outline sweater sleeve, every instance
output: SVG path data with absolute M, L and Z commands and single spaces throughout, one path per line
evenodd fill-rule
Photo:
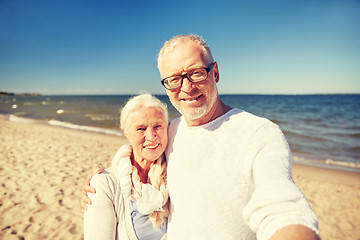
M 284 136 L 278 126 L 272 123 L 269 123 L 255 131 L 249 143 L 249 154 L 253 161 L 253 167 L 254 191 L 249 202 L 244 209 L 243 214 L 245 220 L 253 231 L 257 233 L 257 239 L 268 239 L 278 230 L 289 225 L 298 224 L 307 226 L 319 235 L 317 217 L 310 207 L 308 202 L 302 193 L 292 180 L 291 171 L 291 154 L 287 143 Z
M 98 174 L 93 177 L 90 183 L 96 190 L 96 194 L 88 194 L 92 202 L 92 205 L 89 205 L 87 210 L 85 210 L 84 215 L 84 240 L 114 240 L 116 236 L 117 221 L 114 204 L 114 191 L 116 186 L 109 173 L 104 173 Z

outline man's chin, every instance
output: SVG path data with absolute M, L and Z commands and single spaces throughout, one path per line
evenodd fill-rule
M 206 107 L 200 107 L 202 108 L 197 108 L 189 110 L 181 110 L 180 112 L 184 117 L 186 119 L 192 121 L 197 120 L 203 117 L 206 113 Z
M 184 118 L 191 121 L 196 120 L 202 117 L 206 114 L 207 107 L 206 104 L 198 107 L 194 106 L 191 107 L 181 103 L 182 102 L 175 102 L 170 100 L 172 104 L 177 110 L 179 112 L 184 116 Z

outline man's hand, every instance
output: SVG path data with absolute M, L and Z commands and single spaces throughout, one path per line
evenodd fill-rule
M 290 225 L 282 228 L 275 233 L 270 239 L 271 240 L 289 240 L 287 239 L 296 240 L 320 240 L 320 238 L 314 231 L 309 228 L 305 226 L 299 225 Z
M 87 210 L 87 204 L 91 205 L 92 204 L 90 199 L 87 195 L 87 192 L 94 193 L 96 193 L 96 189 L 90 186 L 90 181 L 93 176 L 102 172 L 102 170 L 103 170 L 101 166 L 95 166 L 85 179 L 84 179 L 82 183 L 81 196 L 81 205 L 84 210 Z

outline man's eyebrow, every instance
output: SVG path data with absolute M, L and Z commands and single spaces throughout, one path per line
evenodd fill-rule
M 205 66 L 201 65 L 197 66 L 193 66 L 186 70 L 187 71 L 181 71 L 180 73 L 178 72 L 172 73 L 167 77 L 177 76 L 184 75 L 182 74 L 183 72 L 187 73 L 193 70 L 201 68 L 206 68 Z

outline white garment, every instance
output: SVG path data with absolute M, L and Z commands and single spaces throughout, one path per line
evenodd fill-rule
M 194 127 L 188 127 L 182 117 L 172 121 L 169 128 L 169 142 L 166 154 L 168 161 L 168 186 L 171 202 L 171 214 L 169 219 L 167 236 L 168 240 L 179 239 L 268 239 L 278 230 L 284 226 L 292 224 L 301 224 L 307 226 L 318 233 L 317 218 L 303 195 L 293 182 L 291 175 L 291 154 L 286 141 L 279 127 L 266 119 L 258 117 L 238 109 L 233 109 L 224 115 L 205 125 Z
M 90 185 L 96 189 L 96 194 L 88 194 L 92 202 L 92 205 L 88 205 L 88 209 L 84 213 L 84 240 L 115 240 L 126 239 L 137 240 L 137 238 L 133 228 L 130 209 L 129 199 L 122 194 L 120 190 L 120 185 L 116 178 L 116 171 L 114 167 L 110 167 L 101 173 L 94 176 L 91 180 Z
M 134 230 L 131 215 L 130 200 L 136 201 L 132 194 L 133 186 L 132 177 L 134 177 L 133 170 L 133 166 L 131 165 L 130 156 L 133 148 L 129 145 L 124 145 L 117 152 L 112 161 L 112 167 L 108 168 L 101 173 L 94 176 L 91 180 L 90 185 L 96 189 L 96 194 L 89 193 L 89 197 L 92 201 L 92 205 L 88 205 L 88 209 L 84 213 L 84 240 L 113 240 L 122 240 L 129 239 L 138 240 Z M 143 214 L 148 214 L 158 209 L 162 209 L 163 201 L 162 193 L 149 184 L 141 184 L 141 195 L 137 202 L 137 210 Z M 156 231 L 151 225 L 151 231 Z

